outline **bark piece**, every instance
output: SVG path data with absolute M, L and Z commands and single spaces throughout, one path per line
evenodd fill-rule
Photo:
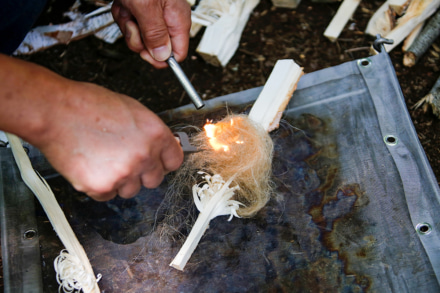
M 414 41 L 412 45 L 408 48 L 404 56 L 403 63 L 406 67 L 411 67 L 415 65 L 420 57 L 424 54 L 433 43 L 440 35 L 440 10 L 438 10 L 429 20 L 426 25 Z
M 330 41 L 335 42 L 348 21 L 351 17 L 361 1 L 362 0 L 344 0 L 329 25 L 324 32 L 324 36 L 328 38 Z

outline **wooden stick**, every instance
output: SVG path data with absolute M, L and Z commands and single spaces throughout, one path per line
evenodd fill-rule
M 400 16 L 404 14 L 407 8 L 411 1 L 412 0 L 388 0 L 389 7 L 398 15 Z
M 389 1 L 385 1 L 373 15 L 370 19 L 368 23 L 366 28 L 365 33 L 375 37 L 378 33 L 382 36 L 386 36 L 395 26 L 396 20 L 395 14 L 389 7 Z
M 402 47 L 402 51 L 405 52 L 407 51 L 409 47 L 413 44 L 414 40 L 415 40 L 422 30 L 425 23 L 425 21 L 416 26 L 406 38 L 403 43 Z
M 260 0 L 236 0 L 228 2 L 231 5 L 235 5 L 234 8 L 229 9 L 230 13 L 223 15 L 212 25 L 206 28 L 205 32 L 196 50 L 205 61 L 215 66 L 226 66 L 226 65 L 235 53 L 238 47 L 242 32 L 252 11 L 256 7 Z
M 421 32 L 414 41 L 413 44 L 409 47 L 404 55 L 403 64 L 408 67 L 411 67 L 415 65 L 420 57 L 425 53 L 432 44 L 440 35 L 440 10 L 431 17 L 431 18 Z
M 406 12 L 402 17 L 398 19 L 397 25 L 390 33 L 385 36 L 386 38 L 394 40 L 394 44 L 385 44 L 385 48 L 387 52 L 391 51 L 405 39 L 417 25 L 424 21 L 432 15 L 437 10 L 440 5 L 440 0 L 412 0 Z
M 425 103 L 428 105 L 430 105 L 432 109 L 434 114 L 439 118 L 440 118 L 440 77 L 439 77 L 433 87 L 428 94 L 419 101 L 413 106 L 413 110 L 418 108 Z
M 176 269 L 183 270 L 187 262 L 196 248 L 200 240 L 208 226 L 211 219 L 219 215 L 225 215 L 238 216 L 236 212 L 238 210 L 240 203 L 236 201 L 230 200 L 239 186 L 230 188 L 229 186 L 234 179 L 235 175 L 222 185 L 218 185 L 218 175 L 213 176 L 204 176 L 208 186 L 199 187 L 198 185 L 193 186 L 193 195 L 195 204 L 200 213 L 184 244 L 170 265 Z M 303 70 L 292 60 L 278 60 L 267 82 L 250 111 L 249 118 L 258 123 L 268 132 L 278 127 L 281 116 L 291 97 L 293 92 L 296 88 L 299 79 L 303 74 Z M 199 197 L 198 192 L 206 193 Z M 223 212 L 226 205 L 226 212 Z
M 324 36 L 328 38 L 330 41 L 335 42 L 348 21 L 351 17 L 361 1 L 362 0 L 345 0 L 340 6 L 337 12 L 333 18 L 331 22 L 324 32 Z
M 74 256 L 79 263 L 79 267 L 73 268 L 75 272 L 81 273 L 73 280 L 77 284 L 72 288 L 77 288 L 81 289 L 85 292 L 100 292 L 91 266 L 87 256 L 83 248 L 76 237 L 57 201 L 52 191 L 46 181 L 38 175 L 33 169 L 30 161 L 22 146 L 19 138 L 12 134 L 6 133 L 7 137 L 12 149 L 13 154 L 23 180 L 26 184 L 33 192 L 41 204 L 55 231 L 70 255 Z
M 262 125 L 265 130 L 269 132 L 278 127 L 283 112 L 297 86 L 298 81 L 303 74 L 303 69 L 292 60 L 290 59 L 283 60 L 278 60 L 265 85 L 262 91 L 253 106 L 249 114 L 249 118 Z
M 272 2 L 275 7 L 288 8 L 296 8 L 299 4 L 301 0 L 272 0 Z
M 181 248 L 176 256 L 169 265 L 179 270 L 183 270 L 192 254 L 196 248 L 199 242 L 209 225 L 210 220 L 222 214 L 218 212 L 230 199 L 234 194 L 234 192 L 238 187 L 229 188 L 229 187 L 235 176 L 234 176 L 224 183 L 219 190 L 214 190 L 219 186 L 217 181 L 216 183 L 214 177 L 209 177 L 205 180 L 208 181 L 209 188 L 205 188 L 204 190 L 210 189 L 216 193 L 209 199 L 206 199 L 205 206 L 202 206 L 202 203 L 196 200 L 197 193 L 200 189 L 196 184 L 193 188 L 193 194 L 197 207 L 200 212 L 194 225 L 184 244 Z M 208 196 L 206 193 L 204 196 Z

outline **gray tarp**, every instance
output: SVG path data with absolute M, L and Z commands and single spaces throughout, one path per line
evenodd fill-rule
M 253 219 L 234 219 L 228 223 L 225 217 L 214 218 L 183 273 L 168 266 L 181 244 L 162 241 L 157 231 L 151 229 L 157 208 L 166 189 L 166 183 L 156 190 L 144 190 L 134 199 L 127 201 L 116 199 L 108 203 L 95 203 L 86 199 L 59 199 L 65 208 L 70 213 L 73 227 L 88 254 L 95 271 L 104 275 L 99 285 L 106 292 L 406 292 L 439 292 L 440 256 L 439 219 L 436 215 L 440 209 L 439 188 L 419 141 L 409 116 L 391 63 L 386 52 L 375 56 L 307 74 L 301 80 L 286 111 L 282 127 L 271 135 L 275 143 L 274 178 L 277 187 L 276 193 L 265 208 Z M 202 111 L 196 112 L 191 105 L 162 113 L 162 117 L 171 125 L 178 122 L 200 124 L 216 110 L 225 106 L 235 111 L 246 108 L 259 95 L 261 87 L 210 100 Z

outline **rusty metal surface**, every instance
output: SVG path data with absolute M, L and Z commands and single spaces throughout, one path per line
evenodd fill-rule
M 305 75 L 302 79 L 285 114 L 285 120 L 272 135 L 275 145 L 273 181 L 276 185 L 276 193 L 265 207 L 252 219 L 234 219 L 229 223 L 226 217 L 219 217 L 212 220 L 208 229 L 183 272 L 170 268 L 169 264 L 182 244 L 164 239 L 156 228 L 160 225 L 161 215 L 157 211 L 167 187 L 166 181 L 156 190 L 143 189 L 138 196 L 129 200 L 116 199 L 106 203 L 97 203 L 75 192 L 62 181 L 50 182 L 80 241 L 86 250 L 95 272 L 104 275 L 99 286 L 105 292 L 417 292 L 439 292 L 438 270 L 440 241 L 438 237 L 439 220 L 434 217 L 440 207 L 439 190 L 409 119 L 392 67 L 386 54 L 380 54 L 362 62 L 355 61 Z M 227 103 L 229 111 L 246 111 L 261 89 L 257 88 L 208 101 L 204 109 L 196 113 L 192 105 L 161 114 L 169 124 L 187 123 L 201 126 L 207 119 L 226 111 L 223 105 Z M 49 252 L 54 242 L 47 236 L 39 241 L 47 264 L 54 257 Z

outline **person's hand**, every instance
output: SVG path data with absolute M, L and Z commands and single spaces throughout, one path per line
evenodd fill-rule
M 118 195 L 124 198 L 128 198 L 137 194 L 143 184 L 146 188 L 156 188 L 162 181 L 165 174 L 178 168 L 183 161 L 183 152 L 169 128 L 152 112 L 137 101 L 127 96 L 115 93 L 96 85 L 72 81 L 66 89 L 67 97 L 63 99 L 64 104 L 58 106 L 56 113 L 51 113 L 51 125 L 48 131 L 39 137 L 34 143 L 45 155 L 53 167 L 61 173 L 78 190 L 86 193 L 96 200 L 108 200 Z
M 113 16 L 125 37 L 128 47 L 133 51 L 139 53 L 142 58 L 150 63 L 157 68 L 163 68 L 167 66 L 166 61 L 170 56 L 172 52 L 176 60 L 179 62 L 184 60 L 187 54 L 189 42 L 189 32 L 191 24 L 191 13 L 190 6 L 186 0 L 114 0 L 112 11 Z

